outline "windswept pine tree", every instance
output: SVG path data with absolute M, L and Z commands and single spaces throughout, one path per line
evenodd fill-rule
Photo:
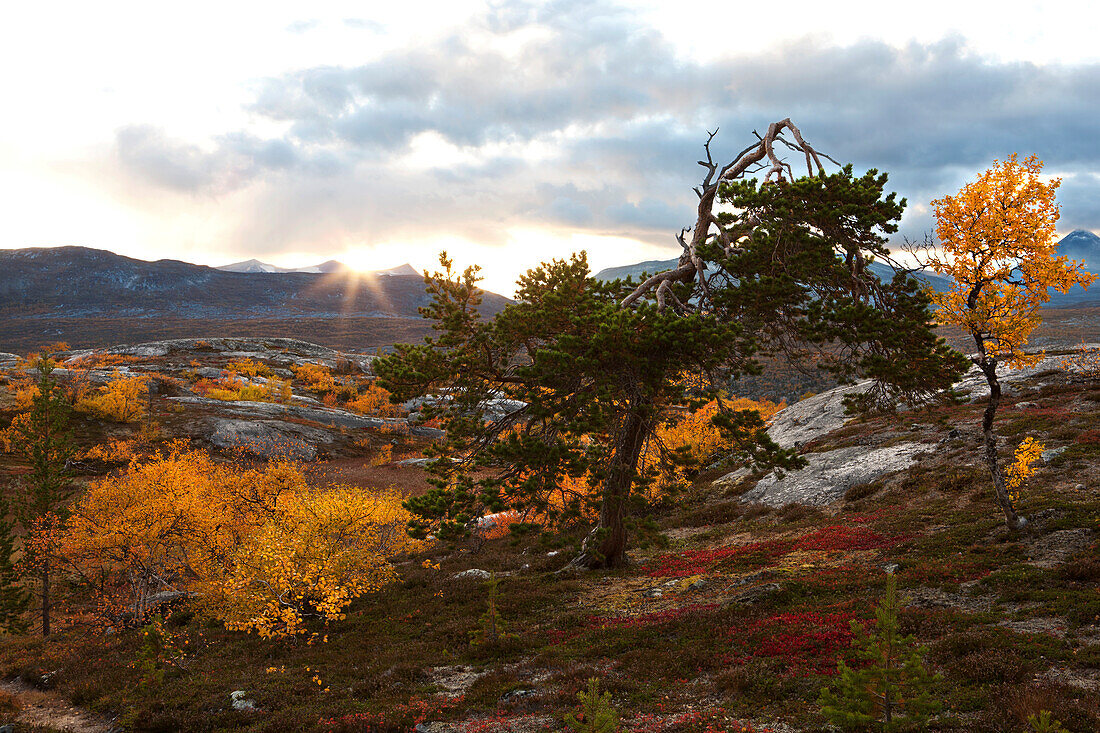
M 647 451 L 663 453 L 655 434 L 676 407 L 708 400 L 743 374 L 758 372 L 760 354 L 779 354 L 829 370 L 841 378 L 867 377 L 876 380 L 875 395 L 884 400 L 921 396 L 949 385 L 961 370 L 961 358 L 932 334 L 928 298 L 904 271 L 885 284 L 865 267 L 874 257 L 886 257 L 885 235 L 894 232 L 905 202 L 883 193 L 887 178 L 875 171 L 856 177 L 850 166 L 826 175 L 817 154 L 786 119 L 727 166 L 714 164 L 708 139 L 696 226 L 677 237 L 684 250 L 677 267 L 637 283 L 627 280 L 602 283 L 591 277 L 584 254 L 535 267 L 520 279 L 515 303 L 488 322 L 478 317 L 477 267 L 457 273 L 444 255 L 443 270 L 424 279 L 434 303 L 423 311 L 439 335 L 374 362 L 383 386 L 400 399 L 425 398 L 424 416 L 442 418 L 448 434 L 431 466 L 436 489 L 407 503 L 416 516 L 413 532 L 459 535 L 481 514 L 510 508 L 550 526 L 585 520 L 590 506 L 598 518 L 575 563 L 588 567 L 619 566 L 626 560 L 628 518 L 639 509 L 654 463 L 640 460 Z M 719 410 L 713 421 L 724 430 L 731 456 L 761 466 L 796 467 L 800 459 L 770 441 L 758 412 Z M 776 144 L 786 144 L 807 156 L 808 176 L 796 179 L 773 151 Z M 764 159 L 774 162 L 760 183 L 741 179 Z M 716 202 L 728 205 L 733 213 L 715 213 Z

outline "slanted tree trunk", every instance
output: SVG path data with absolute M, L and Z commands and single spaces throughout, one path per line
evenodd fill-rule
M 604 485 L 599 523 L 584 541 L 581 554 L 571 562 L 572 566 L 592 569 L 603 567 L 612 568 L 626 565 L 625 549 L 627 537 L 625 517 L 630 494 L 646 437 L 645 421 L 640 414 L 632 410 L 625 417 L 623 427 L 618 436 L 618 444 L 615 448 L 611 469 Z
M 50 575 L 49 558 L 48 555 L 43 560 L 42 572 L 40 577 L 41 585 L 41 598 L 42 634 L 45 637 L 50 635 Z
M 982 424 L 984 449 L 984 459 L 991 476 L 994 487 L 995 499 L 1004 514 L 1007 527 L 1011 530 L 1017 529 L 1023 524 L 1014 507 L 1007 490 L 1003 474 L 999 468 L 996 440 L 993 430 L 994 419 L 1002 396 L 1001 386 L 996 373 L 997 360 L 988 356 L 982 348 L 981 358 L 976 360 L 985 377 L 990 390 L 990 394 L 987 406 L 984 412 Z

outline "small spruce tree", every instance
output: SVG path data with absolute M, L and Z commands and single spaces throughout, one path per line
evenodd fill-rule
M 0 500 L 0 631 L 7 633 L 25 633 L 29 626 L 25 614 L 29 606 L 29 593 L 20 581 L 14 558 L 16 547 L 14 527 L 16 522 L 10 517 L 10 506 L 8 502 Z
M 913 636 L 898 636 L 896 577 L 890 573 L 887 583 L 886 594 L 876 612 L 876 623 L 873 633 L 868 633 L 858 621 L 852 621 L 853 641 L 852 645 L 859 663 L 851 668 L 843 660 L 839 660 L 836 681 L 822 691 L 819 700 L 824 715 L 830 722 L 848 730 L 873 729 L 890 732 L 921 725 L 941 708 L 940 703 L 931 697 L 931 688 L 940 677 L 930 673 L 922 661 L 927 648 L 918 646 Z
M 575 733 L 617 733 L 620 729 L 618 713 L 611 704 L 611 692 L 600 692 L 598 678 L 589 678 L 587 690 L 578 693 L 577 698 L 580 705 L 579 714 L 568 713 L 565 717 L 565 723 Z

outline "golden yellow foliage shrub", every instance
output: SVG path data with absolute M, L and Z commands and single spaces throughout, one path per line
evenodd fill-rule
M 658 473 L 657 492 L 666 491 L 684 483 L 687 477 L 687 468 L 702 465 L 719 457 L 730 446 L 713 420 L 720 410 L 736 412 L 748 410 L 757 412 L 765 421 L 787 405 L 766 400 L 759 401 L 738 397 L 721 397 L 722 405 L 716 399 L 685 415 L 680 419 L 660 425 L 655 432 L 654 439 L 643 455 L 643 468 Z M 674 466 L 667 459 L 667 454 L 677 455 L 683 464 Z
M 266 637 L 301 633 L 306 618 L 338 619 L 349 601 L 393 579 L 389 556 L 416 547 L 405 531 L 408 516 L 397 496 L 337 487 L 315 493 L 298 467 L 284 462 L 255 469 L 214 462 L 207 454 L 176 447 L 171 453 L 132 463 L 125 472 L 96 481 L 72 508 L 61 547 L 62 557 L 84 577 L 96 578 L 108 604 L 144 616 L 155 594 L 169 589 L 194 595 L 200 608 L 235 629 L 254 629 Z
M 414 546 L 406 531 L 409 516 L 397 495 L 368 493 L 348 487 L 337 487 L 316 493 L 292 491 L 262 525 L 222 562 L 215 565 L 198 586 L 203 607 L 222 619 L 229 629 L 255 631 L 265 637 L 302 633 L 306 617 L 313 616 L 329 621 L 344 618 L 343 611 L 354 598 L 382 587 L 397 577 L 387 558 Z
M 326 365 L 320 364 L 307 363 L 302 365 L 292 365 L 291 369 L 297 378 L 305 384 L 306 388 L 320 395 L 325 405 L 336 406 L 338 403 L 356 399 L 357 390 L 354 384 L 344 382 L 336 379 Z
M 297 378 L 305 384 L 308 389 L 320 393 L 331 392 L 337 384 L 329 369 L 321 364 L 306 363 L 301 365 L 292 365 L 291 369 Z
M 94 445 L 83 453 L 82 458 L 110 462 L 126 463 L 135 458 L 136 440 L 113 440 L 106 443 Z
M 1006 477 L 1006 488 L 1013 502 L 1018 501 L 1021 488 L 1026 479 L 1035 473 L 1036 469 L 1034 465 L 1041 457 L 1045 447 L 1029 435 L 1015 450 L 1013 463 L 1006 467 L 1005 471 Z
M 372 382 L 353 400 L 348 402 L 346 407 L 351 410 L 363 414 L 384 417 L 396 417 L 401 415 L 400 406 L 390 402 L 390 392 Z
M 95 394 L 80 399 L 75 406 L 76 411 L 93 415 L 98 418 L 122 422 L 134 422 L 144 417 L 146 413 L 145 407 L 148 395 L 147 378 L 139 376 L 127 376 L 117 373 L 110 382 L 96 390 Z
M 729 444 L 713 421 L 720 408 L 717 400 L 712 400 L 699 408 L 659 426 L 644 450 L 639 463 L 639 471 L 653 479 L 647 498 L 652 501 L 662 499 L 687 483 L 690 469 L 720 457 Z M 600 494 L 599 486 L 592 486 L 587 476 L 564 478 L 546 499 L 548 508 L 554 513 L 571 513 L 581 519 L 590 520 L 596 518 Z M 738 397 L 722 397 L 721 409 L 728 411 L 752 410 L 758 412 L 764 421 L 787 405 L 766 400 L 759 401 Z M 540 512 L 533 512 L 524 517 L 525 521 L 543 521 Z M 672 455 L 679 456 L 677 463 L 670 460 Z
M 265 378 L 273 375 L 272 369 L 265 364 L 247 358 L 239 361 L 230 361 L 226 366 L 226 370 L 233 373 L 250 377 L 260 376 Z
M 32 382 L 28 382 L 15 385 L 14 392 L 15 405 L 18 410 L 22 411 L 30 408 L 34 400 L 40 393 L 37 385 Z
M 275 378 L 270 379 L 267 384 L 253 384 L 240 380 L 233 376 L 228 376 L 217 380 L 203 379 L 194 385 L 194 391 L 205 397 L 225 401 L 254 401 L 258 402 L 287 401 L 292 397 L 289 382 Z

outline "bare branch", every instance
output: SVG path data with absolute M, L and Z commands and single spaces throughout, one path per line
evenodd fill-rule
M 753 131 L 757 141 L 740 152 L 728 163 L 720 167 L 716 164 L 710 147 L 718 131 L 709 132 L 704 147 L 705 159 L 697 162 L 707 170 L 701 184 L 693 189 L 699 199 L 695 226 L 684 230 L 676 237 L 684 250 L 676 267 L 650 277 L 622 300 L 621 307 L 629 307 L 647 294 L 654 294 L 661 310 L 669 306 L 672 285 L 676 283 L 696 283 L 701 295 L 709 299 L 709 285 L 705 273 L 705 263 L 699 253 L 710 237 L 711 227 L 717 227 L 717 237 L 728 257 L 734 253 L 734 244 L 713 212 L 717 195 L 722 184 L 742 178 L 748 174 L 765 171 L 764 182 L 793 180 L 793 172 L 790 165 L 775 155 L 775 142 L 805 155 L 809 175 L 814 175 L 814 164 L 819 172 L 823 170 L 822 157 L 836 164 L 832 158 L 817 151 L 803 139 L 800 130 L 787 118 L 770 124 L 765 136 Z M 796 142 L 784 139 L 781 134 L 789 129 Z M 693 232 L 689 241 L 686 237 L 688 231 Z M 678 306 L 687 309 L 677 298 Z

